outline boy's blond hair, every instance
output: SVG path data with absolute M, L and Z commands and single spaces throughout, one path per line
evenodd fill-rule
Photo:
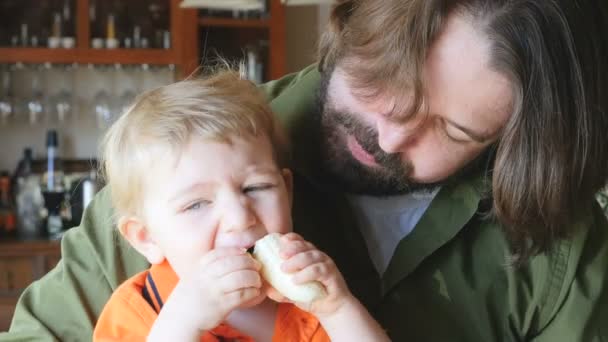
M 145 176 L 158 164 L 176 163 L 182 150 L 187 146 L 193 137 L 229 143 L 232 137 L 267 136 L 273 146 L 275 159 L 280 166 L 284 166 L 286 155 L 286 141 L 263 93 L 251 82 L 241 78 L 238 72 L 225 70 L 204 78 L 189 79 L 151 90 L 140 95 L 132 106 L 110 127 L 102 142 L 101 163 L 106 181 L 110 188 L 112 200 L 117 218 L 127 215 L 141 215 Z

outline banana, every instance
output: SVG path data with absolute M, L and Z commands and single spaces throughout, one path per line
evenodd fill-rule
M 279 255 L 281 234 L 277 233 L 272 233 L 257 241 L 254 248 L 253 257 L 262 264 L 261 274 L 264 279 L 279 292 L 284 296 L 294 302 L 311 303 L 316 300 L 325 296 L 326 294 L 325 288 L 320 283 L 315 281 L 303 284 L 294 284 L 289 273 L 284 273 L 280 267 L 283 260 Z

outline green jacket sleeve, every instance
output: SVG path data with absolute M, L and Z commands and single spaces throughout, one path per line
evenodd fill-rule
M 65 341 L 83 341 L 90 340 L 96 319 L 113 290 L 128 276 L 146 268 L 147 264 L 145 260 L 123 242 L 116 231 L 113 222 L 113 213 L 110 205 L 109 192 L 105 188 L 95 198 L 85 212 L 80 226 L 69 230 L 62 239 L 61 246 L 62 259 L 56 267 L 40 280 L 30 285 L 24 292 L 19 300 L 9 332 L 0 334 L 0 341 L 60 340 Z
M 91 340 L 94 325 L 106 302 L 116 287 L 129 277 L 145 269 L 149 266 L 143 257 L 130 248 L 117 233 L 113 220 L 113 211 L 111 207 L 109 192 L 107 188 L 99 192 L 86 210 L 80 226 L 69 230 L 62 239 L 61 246 L 62 259 L 56 267 L 41 279 L 28 287 L 19 299 L 9 332 L 0 333 L 0 341 L 60 340 L 65 341 L 84 341 Z M 288 89 L 303 76 L 316 68 L 312 66 L 297 74 L 293 74 L 261 86 L 271 100 L 279 96 L 284 90 Z

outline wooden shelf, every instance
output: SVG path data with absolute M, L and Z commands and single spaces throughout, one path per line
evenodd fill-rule
M 176 65 L 179 76 L 184 77 L 190 74 L 199 64 L 197 31 L 199 27 L 197 20 L 199 15 L 195 9 L 180 9 L 181 0 L 168 0 L 170 5 L 171 50 L 151 49 L 93 49 L 89 46 L 90 40 L 89 0 L 76 0 L 76 49 L 20 48 L 0 47 L 0 63 L 14 63 L 18 62 L 38 64 L 47 62 L 52 63 L 106 64 L 129 64 Z
M 203 26 L 235 28 L 259 28 L 266 29 L 270 28 L 270 21 L 267 19 L 236 19 L 226 18 L 204 17 L 200 17 L 199 20 L 199 25 Z
M 0 257 L 5 256 L 15 256 L 35 254 L 45 252 L 59 254 L 61 241 L 59 240 L 50 240 L 41 238 L 36 240 L 22 240 L 18 239 L 0 240 Z
M 181 0 L 169 0 L 171 8 L 170 15 L 171 50 L 145 49 L 93 49 L 89 46 L 91 33 L 88 13 L 90 0 L 76 0 L 76 14 L 77 12 L 76 49 L 18 48 L 0 47 L 0 63 L 46 63 L 113 64 L 128 64 L 175 65 L 181 78 L 190 75 L 200 64 L 199 47 L 202 42 L 198 32 L 203 27 L 217 27 L 237 35 L 236 44 L 262 36 L 269 42 L 266 79 L 275 79 L 284 75 L 286 71 L 285 44 L 285 8 L 281 0 L 270 0 L 269 17 L 264 19 L 243 19 L 200 17 L 196 9 L 180 9 Z
M 32 63 L 51 62 L 49 63 L 112 64 L 143 64 L 141 63 L 161 65 L 174 64 L 178 60 L 173 50 L 145 49 L 94 49 L 86 48 L 64 49 L 28 48 L 0 48 L 0 63 L 11 63 L 15 62 Z

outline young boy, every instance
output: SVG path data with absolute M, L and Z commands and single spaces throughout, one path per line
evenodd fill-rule
M 109 129 L 103 144 L 103 166 L 117 216 L 117 226 L 123 237 L 152 264 L 150 269 L 128 280 L 117 289 L 102 312 L 94 333 L 94 340 L 209 341 L 380 341 L 388 339 L 382 330 L 350 292 L 332 260 L 291 230 L 292 175 L 285 167 L 285 142 L 263 95 L 249 82 L 240 79 L 237 73 L 225 71 L 203 80 L 187 80 L 147 92 Z M 259 264 L 247 251 L 259 239 L 270 233 L 282 233 L 281 243 L 282 269 L 292 275 L 295 283 L 318 281 L 326 288 L 327 295 L 309 305 L 271 301 L 268 296 L 281 301 L 281 296 L 262 281 Z

